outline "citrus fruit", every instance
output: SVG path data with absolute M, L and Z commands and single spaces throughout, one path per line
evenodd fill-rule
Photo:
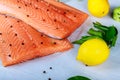
M 78 51 L 77 60 L 81 61 L 82 62 L 87 65 L 92 66 L 100 64 L 104 62 L 105 62 L 109 55 L 110 51 L 110 50 L 105 41 L 101 39 L 97 38 L 93 39 L 91 39 L 84 42 L 80 47 Z
M 93 16 L 98 17 L 103 17 L 107 15 L 109 11 L 110 6 L 108 0 L 88 0 L 88 10 Z

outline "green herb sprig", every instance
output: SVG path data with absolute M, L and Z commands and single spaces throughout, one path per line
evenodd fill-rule
M 82 36 L 81 39 L 74 41 L 73 44 L 81 44 L 86 41 L 93 38 L 100 38 L 104 40 L 107 44 L 110 48 L 111 47 L 115 46 L 117 38 L 118 38 L 118 31 L 116 27 L 114 25 L 110 26 L 106 26 L 101 24 L 102 23 L 97 22 L 93 22 L 93 24 L 94 28 L 90 28 L 88 32 L 86 32 L 90 35 L 88 36 Z

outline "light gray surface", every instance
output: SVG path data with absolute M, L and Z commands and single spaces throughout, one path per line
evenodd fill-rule
M 118 38 L 116 47 L 112 48 L 111 51 L 109 59 L 104 63 L 98 66 L 91 67 L 87 67 L 85 66 L 80 62 L 76 61 L 76 59 L 77 51 L 79 47 L 78 45 L 74 45 L 74 48 L 70 50 L 63 53 L 58 53 L 48 56 L 28 61 L 23 63 L 8 67 L 3 67 L 0 62 L 0 80 L 48 80 L 49 77 L 53 79 L 51 80 L 65 80 L 69 77 L 71 76 L 78 75 L 86 76 L 92 79 L 93 80 L 120 80 L 120 33 L 119 34 L 119 38 Z M 92 22 L 94 21 L 98 21 L 106 25 L 113 25 L 113 24 L 118 27 L 119 33 L 120 31 L 120 23 L 115 21 L 109 16 L 110 14 L 109 15 L 103 18 L 96 18 L 92 16 L 90 16 L 86 22 L 68 38 L 72 41 L 76 39 L 79 39 L 82 35 L 86 34 L 86 31 L 92 26 Z M 88 13 L 89 14 L 87 10 L 87 0 L 68 0 L 70 1 L 66 3 L 68 4 L 79 9 Z M 111 5 L 111 9 L 113 9 L 115 7 L 120 5 L 120 0 L 109 0 L 109 1 Z M 46 74 L 41 73 L 45 70 L 46 72 Z M 54 68 L 51 70 L 48 68 L 50 67 Z M 111 14 L 111 11 L 110 12 Z

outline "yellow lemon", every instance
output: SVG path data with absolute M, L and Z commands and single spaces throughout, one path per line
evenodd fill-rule
M 92 66 L 100 64 L 104 62 L 104 60 L 105 62 L 108 57 L 110 52 L 110 50 L 105 41 L 101 39 L 95 38 L 96 39 L 91 39 L 84 42 L 80 47 L 78 51 L 77 61 L 78 60 L 82 62 L 87 65 Z
M 110 6 L 108 0 L 88 0 L 88 10 L 93 16 L 98 17 L 103 17 L 107 15 L 109 11 Z

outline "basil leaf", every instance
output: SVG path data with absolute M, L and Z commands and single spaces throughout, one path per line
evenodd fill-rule
M 83 76 L 75 76 L 73 77 L 72 77 L 66 80 L 92 80 L 88 78 Z

